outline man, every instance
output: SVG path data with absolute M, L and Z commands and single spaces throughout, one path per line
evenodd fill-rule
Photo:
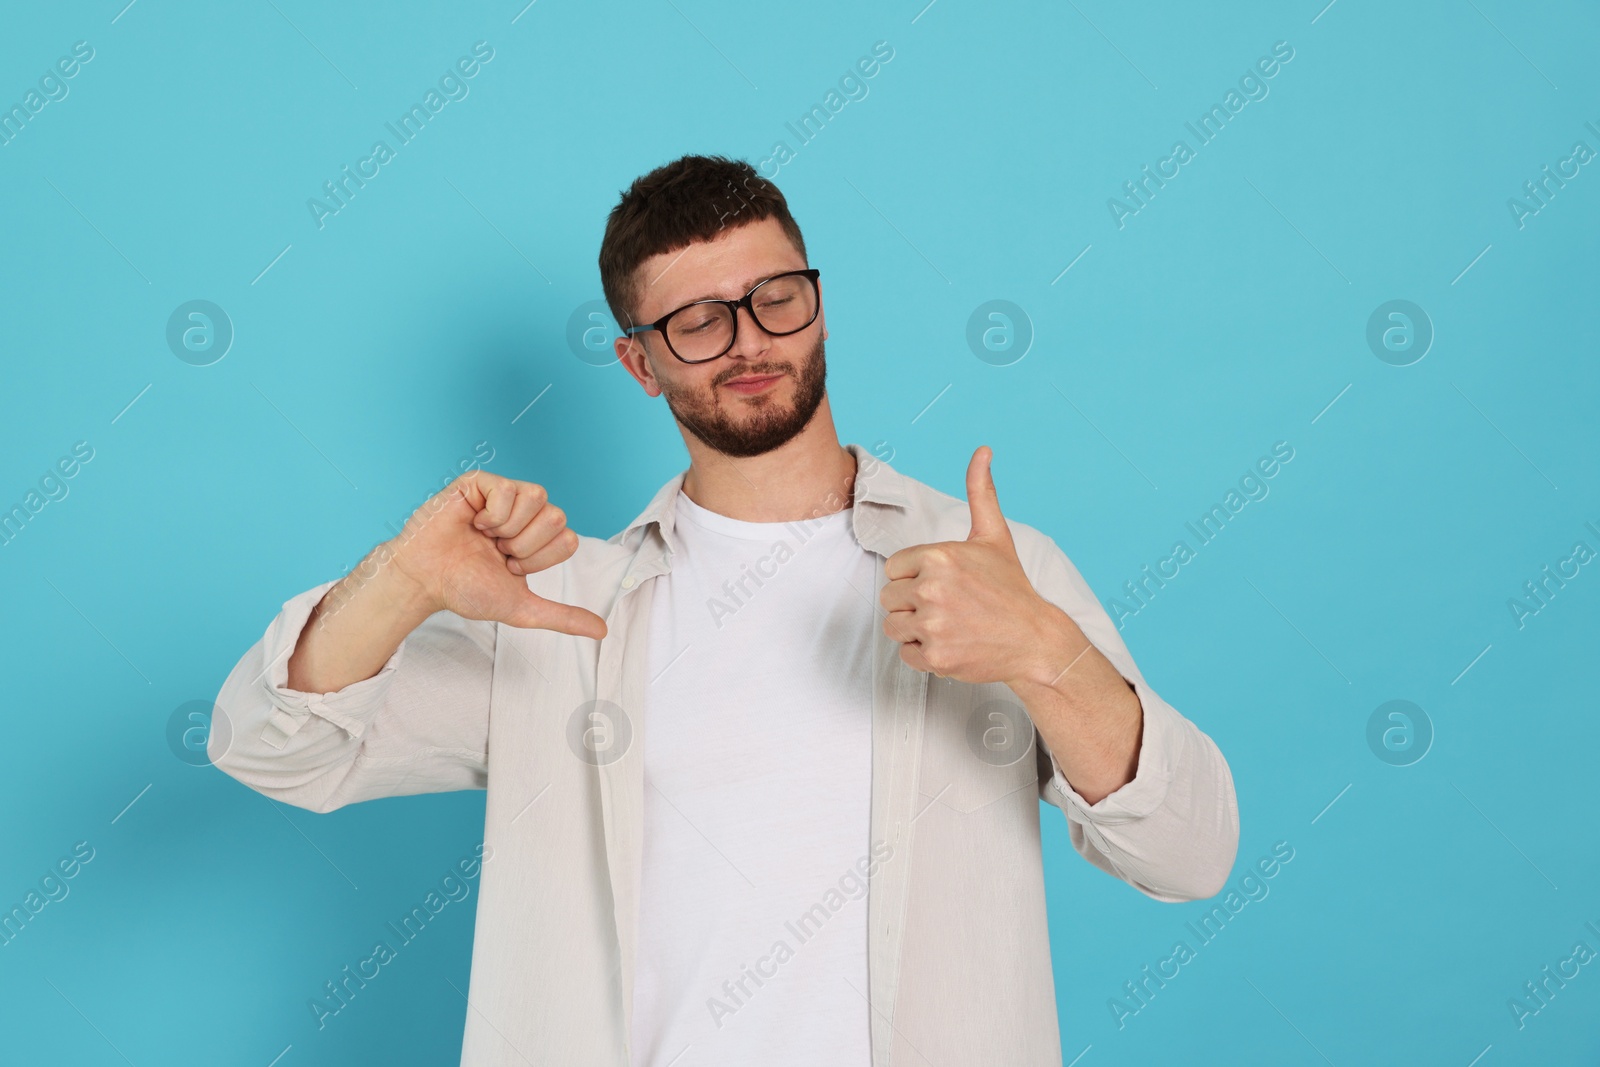
M 265 795 L 318 812 L 381 796 L 487 787 L 485 834 L 464 1065 L 1060 1064 L 1039 840 L 1039 798 L 1063 810 L 1076 851 L 1155 900 L 1186 901 L 1216 894 L 1233 866 L 1239 826 L 1232 777 L 1216 744 L 1151 690 L 1091 590 L 1051 538 L 1002 516 L 985 446 L 972 455 L 964 504 L 837 440 L 825 387 L 822 288 L 782 194 L 744 162 L 688 155 L 637 180 L 610 214 L 600 255 L 601 282 L 618 323 L 634 323 L 614 342 L 621 363 L 650 396 L 665 396 L 691 458 L 631 525 L 605 542 L 575 534 L 540 486 L 477 470 L 458 478 L 349 575 L 294 596 L 226 681 L 217 702 L 234 729 L 231 744 L 212 739 L 215 764 Z

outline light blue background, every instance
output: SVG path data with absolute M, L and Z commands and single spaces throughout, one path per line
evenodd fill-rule
M 1107 601 L 1281 440 L 1295 459 L 1124 629 L 1150 683 L 1220 743 L 1236 778 L 1243 832 L 1235 878 L 1285 840 L 1296 858 L 1122 1030 L 1106 1004 L 1211 905 L 1155 903 L 1077 858 L 1058 810 L 1044 809 L 1046 872 L 1063 1049 L 1083 1067 L 1160 1062 L 1308 1064 L 1579 1064 L 1600 1056 L 1600 964 L 1588 966 L 1520 1030 L 1506 1002 L 1600 923 L 1596 822 L 1598 567 L 1590 564 L 1519 630 L 1506 602 L 1600 526 L 1595 301 L 1600 164 L 1590 163 L 1520 229 L 1506 202 L 1580 140 L 1600 151 L 1599 20 L 1592 5 L 1509 3 L 1079 4 L 574 2 L 361 5 L 105 1 L 8 9 L 0 42 L 0 105 L 15 103 L 79 39 L 96 55 L 0 154 L 1 506 L 10 508 L 80 439 L 96 455 L 0 554 L 6 705 L 0 903 L 9 909 L 80 839 L 96 856 L 0 955 L 0 1060 L 83 1064 L 446 1064 L 458 1056 L 476 896 L 451 908 L 320 1033 L 306 1003 L 480 839 L 483 793 L 403 797 L 313 817 L 174 757 L 165 735 L 174 708 L 209 698 L 286 598 L 349 568 L 486 440 L 497 472 L 545 483 L 582 532 L 609 536 L 687 461 L 670 417 L 617 367 L 592 367 L 567 346 L 568 317 L 601 294 L 595 260 L 606 213 L 633 177 L 687 151 L 759 160 L 880 39 L 895 56 L 778 175 L 826 285 L 833 404 L 843 438 L 876 447 L 900 470 L 957 495 L 973 447 L 992 444 L 1002 507 L 1053 536 Z M 321 230 L 305 204 L 480 39 L 495 59 Z M 1121 230 L 1105 204 L 1281 40 L 1295 58 Z M 163 338 L 170 313 L 193 298 L 222 305 L 237 333 L 227 357 L 202 368 L 177 360 Z M 1437 334 L 1420 363 L 1391 367 L 1366 346 L 1367 316 L 1392 298 L 1421 304 Z M 1420 763 L 1390 767 L 1367 747 L 1367 717 L 1391 698 L 1421 705 L 1437 734 Z M 994 367 L 967 348 L 967 316 L 992 298 L 1021 305 L 1036 335 L 1024 359 Z

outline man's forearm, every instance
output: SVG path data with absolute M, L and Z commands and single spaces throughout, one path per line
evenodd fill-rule
M 375 676 L 407 636 L 434 611 L 415 583 L 398 571 L 384 543 L 324 595 L 307 620 L 288 663 L 287 688 L 301 692 L 326 694 Z
M 1046 601 L 1036 626 L 1040 646 L 1032 676 L 1008 683 L 1019 698 L 1070 785 L 1092 805 L 1133 779 L 1137 770 L 1144 714 L 1137 693 L 1109 660 L 1099 652 L 1065 612 Z

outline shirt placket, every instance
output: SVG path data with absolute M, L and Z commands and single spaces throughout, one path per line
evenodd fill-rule
M 623 755 L 596 766 L 618 951 L 625 1048 L 630 1059 L 634 985 L 636 968 L 638 897 L 642 859 L 643 801 L 643 716 L 649 611 L 654 592 L 652 579 L 670 569 L 665 552 L 650 534 L 621 582 L 621 591 L 607 621 L 608 632 L 599 649 L 594 696 L 618 707 L 629 721 L 629 743 Z
M 924 718 L 929 692 L 926 675 L 907 666 L 900 657 L 897 644 L 875 626 L 870 839 L 869 847 L 884 843 L 891 849 L 889 860 L 878 867 L 869 881 L 869 985 L 872 1062 L 875 1067 L 886 1067 L 891 1061 L 894 1030 L 894 1008 L 900 981 L 902 948 L 910 882 L 912 837 L 919 783 Z M 873 604 L 885 580 L 883 555 L 879 551 Z

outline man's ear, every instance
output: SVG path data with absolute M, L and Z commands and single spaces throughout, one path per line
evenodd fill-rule
M 647 394 L 652 397 L 660 396 L 663 391 L 650 365 L 648 355 L 643 344 L 638 338 L 619 335 L 613 343 L 619 361 L 638 382 Z

